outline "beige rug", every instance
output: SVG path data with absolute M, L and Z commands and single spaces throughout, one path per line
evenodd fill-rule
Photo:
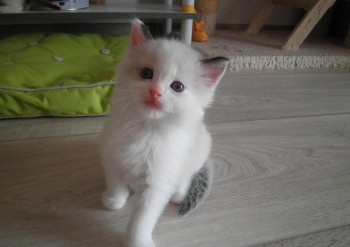
M 304 69 L 350 69 L 350 50 L 342 45 L 342 41 L 326 37 L 318 38 L 311 37 L 304 42 L 298 50 L 292 51 L 285 51 L 280 48 L 288 37 L 291 31 L 264 31 L 255 36 L 243 36 L 240 31 L 226 30 L 219 30 L 211 37 L 209 37 L 209 42 L 195 43 L 192 45 L 209 57 L 221 55 L 230 58 L 231 62 L 230 69 L 234 71 L 259 70 L 281 70 Z

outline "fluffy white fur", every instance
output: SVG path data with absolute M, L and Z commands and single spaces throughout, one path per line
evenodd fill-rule
M 215 89 L 226 68 L 226 63 L 222 66 L 202 65 L 199 53 L 183 43 L 173 40 L 148 40 L 142 29 L 142 23 L 137 20 L 133 22 L 131 34 L 131 43 L 126 55 L 119 67 L 119 78 L 112 98 L 113 104 L 110 116 L 104 129 L 101 142 L 101 160 L 105 175 L 107 187 L 102 196 L 102 202 L 105 207 L 112 210 L 123 208 L 131 190 L 139 197 L 126 231 L 125 242 L 126 247 L 150 247 L 155 246 L 152 239 L 152 232 L 158 218 L 169 200 L 180 203 L 185 197 L 191 181 L 191 177 L 201 168 L 207 159 L 211 148 L 211 137 L 203 122 L 204 110 L 212 101 Z M 150 97 L 149 90 L 155 87 L 161 92 L 161 96 L 157 99 L 161 105 L 160 109 L 154 109 L 143 102 Z M 141 68 L 153 68 L 153 77 L 150 81 L 140 77 Z M 170 86 L 173 81 L 181 81 L 185 86 L 185 90 L 180 93 L 173 91 Z
M 0 0 L 3 4 L 5 4 L 4 6 L 0 6 L 0 14 L 1 12 L 5 13 L 9 13 L 22 11 L 24 8 L 24 4 L 25 0 Z

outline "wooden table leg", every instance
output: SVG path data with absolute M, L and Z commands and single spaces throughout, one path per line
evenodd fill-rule
M 270 16 L 273 10 L 274 6 L 274 5 L 271 0 L 268 0 L 263 3 L 263 4 L 256 15 L 255 15 L 253 19 L 250 23 L 246 30 L 244 31 L 244 35 L 254 35 L 258 33 L 261 29 Z
M 282 48 L 284 50 L 294 50 L 299 48 L 299 47 L 306 38 L 310 33 L 314 27 L 330 7 L 334 4 L 336 0 L 318 0 L 313 7 L 309 9 L 303 18 L 298 24 L 286 41 Z
M 345 39 L 344 44 L 345 47 L 350 48 L 350 26 L 349 26 L 347 34 Z

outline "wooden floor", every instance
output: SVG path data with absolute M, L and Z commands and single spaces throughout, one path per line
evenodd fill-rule
M 259 246 L 337 246 L 341 247 L 350 246 L 350 73 L 293 74 L 267 75 L 235 75 L 228 73 L 218 88 L 215 104 L 207 113 L 207 122 L 214 139 L 212 155 L 216 165 L 216 176 L 211 195 L 199 209 L 186 217 L 177 217 L 177 207 L 169 205 L 157 225 L 153 236 L 158 246 L 174 247 Z M 0 246 L 32 247 L 119 246 L 130 212 L 130 203 L 118 213 L 102 209 L 99 199 L 104 183 L 96 147 L 104 117 L 100 118 L 0 120 Z

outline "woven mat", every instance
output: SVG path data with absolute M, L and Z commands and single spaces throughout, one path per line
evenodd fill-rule
M 280 70 L 303 69 L 350 69 L 350 50 L 342 45 L 342 41 L 332 38 L 319 37 L 319 38 L 312 37 L 307 39 L 298 50 L 289 51 L 285 51 L 280 48 L 286 40 L 291 31 L 264 31 L 255 36 L 243 36 L 241 31 L 223 30 L 218 30 L 214 35 L 210 37 L 208 42 L 197 43 L 193 43 L 193 46 L 209 57 L 216 56 L 225 56 L 231 59 L 230 70 L 236 71 L 259 70 Z

